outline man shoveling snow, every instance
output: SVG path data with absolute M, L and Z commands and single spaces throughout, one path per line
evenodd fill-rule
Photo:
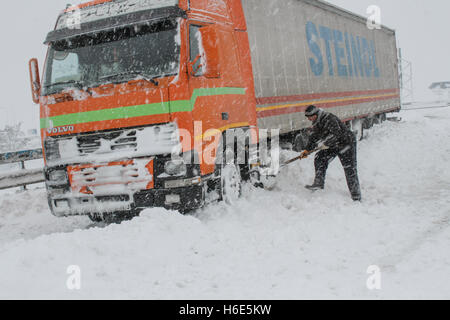
M 349 190 L 354 201 L 361 201 L 361 193 L 357 170 L 357 157 L 356 153 L 357 149 L 356 138 L 353 133 L 337 116 L 311 105 L 306 109 L 305 116 L 313 123 L 312 134 L 308 143 L 302 155 L 306 157 L 315 149 L 319 143 L 324 144 L 327 148 L 318 152 L 315 157 L 315 179 L 313 185 L 307 185 L 306 188 L 314 191 L 324 189 L 325 183 L 326 172 L 330 163 L 338 156 L 344 169 Z

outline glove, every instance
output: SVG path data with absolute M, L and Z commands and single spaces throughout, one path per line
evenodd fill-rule
M 330 149 L 330 145 L 329 147 L 328 145 L 324 143 L 318 146 L 318 150 L 325 150 Z

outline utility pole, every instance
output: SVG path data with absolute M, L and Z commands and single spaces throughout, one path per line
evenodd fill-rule
M 402 103 L 406 102 L 410 103 L 414 101 L 413 80 L 413 73 L 412 64 L 410 61 L 403 59 L 402 54 L 402 50 L 403 49 L 399 48 L 399 71 L 400 83 L 401 97 Z

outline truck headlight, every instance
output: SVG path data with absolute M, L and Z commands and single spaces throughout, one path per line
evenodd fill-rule
M 44 141 L 44 146 L 45 156 L 48 161 L 60 159 L 59 142 L 58 140 L 50 138 L 49 138 Z
M 170 160 L 165 163 L 165 173 L 171 176 L 185 176 L 187 173 L 187 167 L 185 163 L 182 159 L 179 159 L 175 160 Z
M 53 182 L 64 184 L 67 183 L 68 178 L 67 173 L 65 170 L 54 170 L 56 171 L 51 171 L 49 174 L 49 179 L 52 183 Z
M 66 209 L 64 210 L 70 209 L 69 201 L 67 199 L 63 199 L 61 200 L 55 200 L 55 207 L 58 209 Z

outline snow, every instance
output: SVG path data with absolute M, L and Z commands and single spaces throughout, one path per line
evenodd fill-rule
M 180 46 L 181 48 L 181 24 L 182 20 L 181 18 L 177 18 L 177 29 L 178 31 L 175 37 L 175 42 L 179 48 Z M 179 64 L 178 68 L 178 72 L 174 78 L 171 82 L 170 85 L 175 85 L 177 84 L 179 80 L 179 76 L 181 72 L 181 64 Z M 173 69 L 175 69 L 174 67 Z
M 326 190 L 312 193 L 302 187 L 313 180 L 313 158 L 294 163 L 282 171 L 274 191 L 255 189 L 246 184 L 243 197 L 233 207 L 222 203 L 213 204 L 187 216 L 161 209 L 145 210 L 140 217 L 118 225 L 94 225 L 86 217 L 56 218 L 51 216 L 47 207 L 45 191 L 39 190 L 0 195 L 0 299 L 24 298 L 29 299 L 276 299 L 450 299 L 450 172 L 448 165 L 450 158 L 450 108 L 419 109 L 401 111 L 402 122 L 384 122 L 372 129 L 358 147 L 359 172 L 362 187 L 363 203 L 355 203 L 350 199 L 341 165 L 337 159 L 332 163 L 328 172 Z M 81 290 L 69 290 L 66 285 L 68 266 L 79 265 L 81 272 Z M 377 265 L 381 272 L 381 290 L 369 290 L 366 286 L 368 266 Z M 296 153 L 284 152 L 283 156 L 288 159 Z
M 203 74 L 205 73 L 207 69 L 207 65 L 206 54 L 203 44 L 202 35 L 200 31 L 200 29 L 199 28 L 196 32 L 195 36 L 197 40 L 198 46 L 199 44 L 200 63 L 201 68 L 199 71 L 201 72 L 198 74 Z
M 118 2 L 109 2 L 93 6 L 82 8 L 80 11 L 77 5 L 71 10 L 61 16 L 57 23 L 56 30 L 66 28 L 72 29 L 76 28 L 78 23 L 87 23 L 110 17 L 133 13 L 139 11 L 174 6 L 178 6 L 178 0 L 150 0 L 152 1 L 144 0 L 125 0 Z
M 126 159 L 131 159 L 150 155 L 167 154 L 171 154 L 181 150 L 178 127 L 177 123 L 169 123 L 161 125 L 140 129 L 133 129 L 122 131 L 119 137 L 112 139 L 106 139 L 100 136 L 97 140 L 99 147 L 90 147 L 89 145 L 79 148 L 78 146 L 79 140 L 75 137 L 59 140 L 59 145 L 60 159 L 49 160 L 49 165 L 52 166 L 62 165 L 70 163 L 106 163 Z M 90 153 L 80 149 L 89 149 L 94 148 Z M 126 139 L 136 139 L 131 142 Z M 117 149 L 122 146 L 122 150 Z M 115 153 L 110 151 L 115 149 Z

